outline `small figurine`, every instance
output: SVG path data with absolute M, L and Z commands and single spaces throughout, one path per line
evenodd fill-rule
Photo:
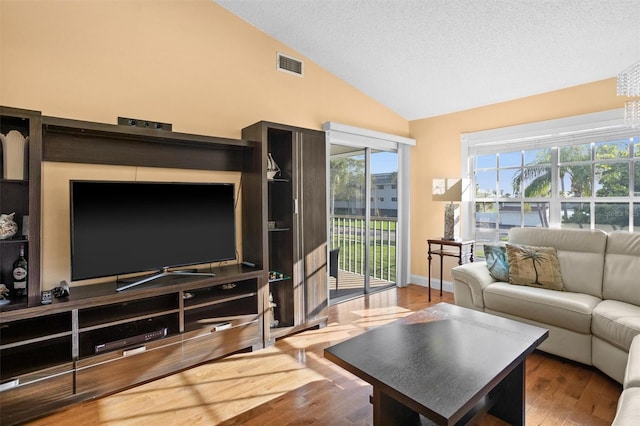
M 270 328 L 274 328 L 278 327 L 279 323 L 279 320 L 275 318 L 275 313 L 274 308 L 278 307 L 277 306 L 277 305 L 274 301 L 272 293 L 270 291 L 269 296 L 269 302 L 270 322 Z
M 5 284 L 0 284 L 0 304 L 4 304 L 9 303 L 10 299 L 10 292 L 8 288 L 7 288 Z
M 270 153 L 268 153 L 267 164 L 267 178 L 270 180 L 274 179 L 280 172 L 281 170 L 278 166 L 277 164 Z
M 15 215 L 15 212 L 10 214 L 0 214 L 0 239 L 4 240 L 12 237 L 17 233 L 18 227 L 16 223 L 13 219 Z
M 61 281 L 59 286 L 52 289 L 51 292 L 55 298 L 59 298 L 68 297 L 70 293 L 68 283 L 64 280 L 62 281 Z

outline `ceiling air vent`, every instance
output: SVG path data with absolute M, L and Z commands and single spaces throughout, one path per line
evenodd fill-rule
M 277 65 L 279 70 L 282 71 L 295 74 L 299 76 L 303 76 L 303 62 L 299 60 L 283 54 L 279 53 L 277 55 Z

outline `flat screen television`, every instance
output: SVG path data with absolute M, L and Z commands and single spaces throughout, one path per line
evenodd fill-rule
M 236 239 L 234 184 L 99 181 L 73 180 L 70 184 L 71 250 L 71 280 L 79 280 L 157 270 L 160 274 L 117 288 L 121 290 L 169 273 L 172 268 L 236 259 Z

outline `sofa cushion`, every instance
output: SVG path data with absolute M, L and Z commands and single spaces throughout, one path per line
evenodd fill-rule
M 632 233 L 625 231 L 615 231 L 610 233 L 609 232 L 606 250 L 603 283 L 603 295 L 605 299 L 611 299 L 630 303 L 636 305 L 640 305 L 640 233 Z
M 616 414 L 612 424 L 612 426 L 634 426 L 638 425 L 640 417 L 640 388 L 630 388 L 623 391 L 618 402 Z
M 496 282 L 486 287 L 484 291 L 484 300 L 486 309 L 501 312 L 555 326 L 585 334 L 589 334 L 591 329 L 591 313 L 594 308 L 601 300 L 588 294 L 565 292 L 525 286 L 517 286 L 506 283 Z
M 509 232 L 509 243 L 551 247 L 557 248 L 564 286 L 567 292 L 585 293 L 602 299 L 602 288 L 605 248 L 607 244 L 607 234 L 600 230 L 555 229 L 547 228 L 513 228 Z
M 506 248 L 506 245 L 484 244 L 484 250 L 485 260 L 491 276 L 498 281 L 507 282 L 509 281 L 509 266 Z
M 640 333 L 640 306 L 636 306 L 631 304 L 614 300 L 604 300 L 594 308 L 593 312 L 592 327 L 592 334 L 600 338 L 625 351 L 629 351 L 633 338 Z
M 509 283 L 519 285 L 523 285 L 554 290 L 564 291 L 564 287 L 561 274 L 560 266 L 557 254 L 557 250 L 553 247 L 542 247 L 513 244 L 507 244 L 507 251 L 509 266 Z

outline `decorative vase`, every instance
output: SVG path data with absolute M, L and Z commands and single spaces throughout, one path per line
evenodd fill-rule
M 16 223 L 13 219 L 16 213 L 12 213 L 10 214 L 0 214 L 0 239 L 2 240 L 7 239 L 12 237 L 17 233 L 18 227 Z
M 3 156 L 3 174 L 5 179 L 11 179 L 22 180 L 25 176 L 25 149 L 27 145 L 27 138 L 23 137 L 19 131 L 15 130 L 11 130 L 5 135 L 0 134 L 0 138 L 2 142 Z
M 450 203 L 445 206 L 445 220 L 444 233 L 443 240 L 456 240 L 456 226 L 459 221 L 458 205 L 454 203 Z
M 280 169 L 270 153 L 268 153 L 267 166 L 267 178 L 269 179 L 273 179 L 280 173 L 281 169 Z

